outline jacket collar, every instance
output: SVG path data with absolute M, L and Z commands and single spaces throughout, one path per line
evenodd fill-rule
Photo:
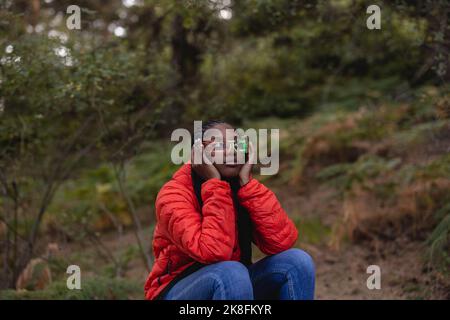
M 193 187 L 192 186 L 191 168 L 191 164 L 189 163 L 183 165 L 173 174 L 172 178 L 177 181 L 184 185 Z

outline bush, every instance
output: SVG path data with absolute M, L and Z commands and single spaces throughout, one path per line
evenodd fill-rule
M 19 291 L 11 290 L 4 290 L 0 291 L 0 300 L 16 300 L 25 299 L 48 300 L 111 300 L 140 299 L 144 296 L 142 284 L 125 279 L 115 278 L 95 277 L 97 278 L 89 278 L 83 281 L 81 285 L 81 290 L 69 290 L 65 282 L 55 282 L 48 286 L 45 290 L 35 291 L 31 291 L 23 290 Z

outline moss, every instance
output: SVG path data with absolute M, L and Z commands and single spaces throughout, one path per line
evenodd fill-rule
M 55 282 L 48 286 L 45 290 L 33 291 L 21 290 L 23 291 L 7 290 L 0 291 L 0 300 L 25 299 L 50 300 L 93 300 L 115 299 L 119 300 L 130 299 L 138 299 L 143 298 L 143 289 L 142 284 L 129 280 L 117 278 L 96 277 L 87 279 L 81 283 L 82 288 L 79 290 L 69 290 L 64 281 Z
M 450 247 L 450 201 L 443 206 L 435 212 L 435 216 L 437 223 L 437 225 L 433 231 L 429 236 L 426 242 L 429 247 L 426 254 L 426 259 L 432 264 L 436 266 L 439 270 L 445 274 L 450 275 L 450 257 L 449 253 Z
M 315 217 L 311 218 L 301 219 L 296 219 L 295 223 L 299 232 L 299 241 L 312 244 L 320 244 L 326 242 L 331 232 L 330 228 L 324 225 L 320 218 Z

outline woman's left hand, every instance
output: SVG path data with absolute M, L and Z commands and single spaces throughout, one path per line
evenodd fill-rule
M 253 146 L 252 142 L 249 142 L 249 158 L 247 162 L 243 165 L 239 173 L 239 175 L 240 185 L 243 186 L 249 182 L 250 180 L 250 176 L 254 161 L 256 155 Z

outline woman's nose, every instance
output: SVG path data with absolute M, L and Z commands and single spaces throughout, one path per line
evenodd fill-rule
M 225 155 L 226 159 L 226 163 L 234 163 L 236 159 L 236 153 L 232 144 L 228 144 L 227 148 L 226 149 L 226 153 Z
M 227 156 L 235 154 L 234 153 L 234 146 L 232 144 L 228 144 L 226 150 L 226 152 Z

